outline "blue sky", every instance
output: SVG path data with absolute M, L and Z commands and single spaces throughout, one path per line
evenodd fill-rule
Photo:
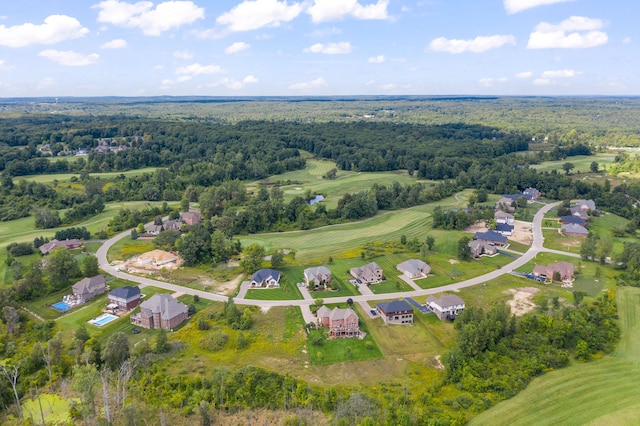
M 636 0 L 252 0 L 135 1 L 104 0 L 5 0 L 0 7 L 0 97 L 35 96 L 112 96 L 197 95 L 209 96 L 392 95 L 492 94 L 501 95 L 640 95 L 640 55 L 638 51 L 640 3 Z

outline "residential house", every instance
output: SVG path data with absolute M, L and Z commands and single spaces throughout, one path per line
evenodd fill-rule
M 377 304 L 376 308 L 380 315 L 382 317 L 386 324 L 400 324 L 409 325 L 413 324 L 413 308 L 409 303 L 404 300 L 395 300 L 390 302 L 382 302 Z
M 566 215 L 568 216 L 564 216 L 560 217 L 560 222 L 563 224 L 576 224 L 586 228 L 588 225 L 586 220 L 578 216 L 572 215 Z
M 497 210 L 494 214 L 494 219 L 496 223 L 503 224 L 513 225 L 514 221 L 515 221 L 515 217 L 509 213 L 505 212 L 501 210 Z
M 40 246 L 39 249 L 44 256 L 56 248 L 60 247 L 64 247 L 68 249 L 72 249 L 76 248 L 81 247 L 82 243 L 79 239 L 71 239 L 61 240 L 54 239 Z
M 95 297 L 106 292 L 107 291 L 105 277 L 101 275 L 97 275 L 93 277 L 83 279 L 72 286 L 72 291 L 78 303 L 85 303 Z
M 193 211 L 185 212 L 181 213 L 181 218 L 183 222 L 187 225 L 194 225 L 202 222 L 202 219 L 199 212 L 195 211 L 191 210 Z
M 504 196 L 503 195 L 496 203 L 495 207 L 497 210 L 501 210 L 505 212 L 515 212 L 516 208 L 515 207 L 515 200 L 511 198 Z
M 527 188 L 523 191 L 523 195 L 527 198 L 528 201 L 533 201 L 537 200 L 541 198 L 541 192 L 535 188 L 531 187 L 528 188 Z
M 595 203 L 593 200 L 584 200 L 580 199 L 582 200 L 576 200 L 574 203 L 573 207 L 576 207 L 583 211 L 588 212 L 590 212 L 597 211 Z
M 316 313 L 319 324 L 329 329 L 329 337 L 360 337 L 362 333 L 359 328 L 359 319 L 355 312 L 350 308 L 340 308 L 336 307 L 330 310 L 325 306 L 321 306 Z
M 171 230 L 180 231 L 182 226 L 182 223 L 178 221 L 172 220 L 166 221 L 163 226 L 165 230 Z
M 578 217 L 586 221 L 589 217 L 587 210 L 583 210 L 579 207 L 572 207 L 568 210 L 570 210 L 571 215 Z
M 495 231 L 500 234 L 504 236 L 510 236 L 513 234 L 514 230 L 514 226 L 512 225 L 507 224 L 503 223 L 497 223 L 496 226 Z
M 367 284 L 367 285 L 381 282 L 384 278 L 383 271 L 377 263 L 373 262 L 358 268 L 351 268 L 350 273 L 357 281 L 358 279 L 358 284 Z
M 426 301 L 426 305 L 437 315 L 440 320 L 452 320 L 464 310 L 465 304 L 461 298 L 455 295 L 444 295 L 438 299 L 431 294 Z
M 331 282 L 332 277 L 329 269 L 323 266 L 308 268 L 304 270 L 304 279 L 307 287 L 317 290 L 321 288 L 325 290 L 327 289 L 327 284 Z
M 495 255 L 498 251 L 495 245 L 491 243 L 484 242 L 479 240 L 473 240 L 468 243 L 470 250 L 470 254 L 472 258 L 478 258 L 484 255 L 489 256 Z
M 126 287 L 116 288 L 108 294 L 108 303 L 107 308 L 128 311 L 136 307 L 140 304 L 141 296 L 140 288 L 137 286 L 124 286 Z
M 415 279 L 425 277 L 427 277 L 431 269 L 429 265 L 425 262 L 421 260 L 417 259 L 411 259 L 401 263 L 397 265 L 397 269 L 410 279 Z
M 280 272 L 272 269 L 260 269 L 253 274 L 251 278 L 250 285 L 251 287 L 270 288 L 279 288 Z
M 553 281 L 572 282 L 574 278 L 574 265 L 568 262 L 561 261 L 561 262 L 545 265 L 535 265 L 533 271 L 533 275 L 547 281 Z M 554 278 L 554 277 L 559 278 L 559 280 Z
M 507 243 L 507 237 L 493 230 L 491 230 L 484 232 L 476 232 L 474 238 L 474 239 L 483 242 L 490 243 L 498 247 L 501 246 L 505 246 Z
M 188 316 L 188 309 L 186 305 L 176 300 L 169 294 L 163 293 L 154 295 L 149 299 L 140 304 L 140 312 L 130 316 L 131 323 L 145 328 L 156 329 L 162 328 L 166 330 L 171 330 L 183 322 Z
M 159 225 L 151 224 L 145 226 L 145 230 L 147 235 L 156 236 L 161 232 L 164 230 L 163 225 Z
M 584 227 L 580 225 L 571 223 L 572 224 L 564 224 L 561 226 L 560 233 L 566 236 L 581 237 L 586 237 L 589 235 L 589 231 Z

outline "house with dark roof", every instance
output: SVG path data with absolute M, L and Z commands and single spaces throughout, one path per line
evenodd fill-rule
M 554 263 L 546 265 L 535 265 L 533 271 L 533 276 L 549 281 L 561 281 L 564 283 L 573 281 L 574 277 L 574 265 L 568 262 L 561 261 L 561 262 Z
M 340 308 L 336 307 L 330 310 L 325 306 L 321 306 L 316 313 L 319 325 L 329 328 L 329 338 L 344 337 L 360 337 L 363 335 L 359 327 L 359 319 L 356 313 L 350 308 Z
M 72 249 L 76 248 L 81 247 L 82 243 L 79 239 L 72 239 L 60 240 L 54 239 L 44 244 L 39 247 L 41 254 L 45 255 L 56 248 L 61 247 L 68 249 Z
M 188 316 L 188 309 L 186 305 L 174 299 L 170 294 L 163 293 L 154 295 L 149 299 L 140 304 L 140 312 L 130 316 L 131 323 L 145 328 L 154 329 L 162 328 L 166 330 L 171 330 L 183 322 Z
M 72 291 L 78 303 L 85 303 L 95 297 L 106 292 L 107 291 L 105 277 L 101 275 L 97 275 L 93 277 L 83 279 L 72 286 Z
M 531 187 L 528 188 L 527 188 L 523 191 L 523 195 L 527 198 L 528 201 L 533 201 L 537 200 L 541 198 L 541 192 L 535 188 Z
M 582 226 L 586 228 L 588 226 L 586 220 L 578 216 L 574 215 L 568 215 L 560 217 L 560 222 L 563 224 L 576 224 Z
M 426 301 L 426 305 L 437 315 L 440 320 L 452 320 L 464 310 L 465 304 L 461 298 L 455 295 L 444 295 L 438 299 L 431 294 Z
M 404 300 L 394 300 L 390 302 L 381 302 L 376 305 L 376 309 L 387 325 L 388 324 L 393 324 L 412 325 L 414 313 L 413 308 L 409 303 Z
M 579 237 L 586 237 L 589 235 L 589 231 L 584 227 L 580 225 L 571 223 L 572 224 L 564 224 L 561 226 L 560 233 L 566 236 Z
M 250 282 L 250 286 L 256 288 L 279 288 L 280 272 L 272 269 L 260 269 L 253 274 Z
M 485 232 L 476 232 L 474 238 L 474 239 L 482 242 L 491 243 L 497 246 L 503 246 L 507 244 L 507 237 L 493 230 L 490 230 Z
M 358 284 L 373 284 L 378 283 L 384 280 L 384 277 L 382 269 L 377 263 L 373 262 L 363 266 L 349 269 L 350 275 L 355 278 L 358 282 Z
M 514 226 L 512 225 L 507 224 L 503 223 L 496 223 L 496 226 L 495 231 L 504 236 L 508 236 L 512 235 L 514 230 Z
M 137 286 L 124 286 L 126 287 L 116 288 L 108 294 L 108 306 L 112 309 L 118 309 L 128 311 L 136 307 L 140 304 L 141 296 L 140 288 Z
M 327 290 L 327 284 L 330 283 L 332 278 L 331 271 L 327 268 L 323 266 L 314 267 L 305 269 L 303 273 L 305 282 L 308 288 L 317 290 L 322 289 Z
M 409 259 L 409 260 L 402 262 L 395 267 L 407 277 L 411 279 L 417 279 L 427 277 L 431 270 L 430 266 L 425 262 L 419 259 Z
M 497 254 L 498 251 L 496 246 L 492 243 L 485 242 L 480 240 L 473 240 L 468 243 L 468 245 L 470 248 L 470 256 L 476 259 L 482 256 L 491 256 Z

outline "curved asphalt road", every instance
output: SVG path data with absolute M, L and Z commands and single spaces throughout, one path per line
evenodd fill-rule
M 542 220 L 547 212 L 561 203 L 557 202 L 542 207 L 535 215 L 532 226 L 533 236 L 533 243 L 526 253 L 512 262 L 492 272 L 460 282 L 431 289 L 423 289 L 414 291 L 329 298 L 325 296 L 325 300 L 330 299 L 331 303 L 346 302 L 350 297 L 354 302 L 390 299 L 405 297 L 422 296 L 439 293 L 446 291 L 453 291 L 487 282 L 509 273 L 522 266 L 534 258 L 540 252 L 550 252 L 575 257 L 581 257 L 576 254 L 543 248 L 544 238 L 542 234 Z M 107 262 L 107 252 L 114 243 L 130 235 L 130 231 L 125 231 L 106 241 L 98 250 L 96 254 L 101 269 L 111 275 L 137 283 L 140 287 L 153 286 L 176 292 L 199 296 L 204 299 L 223 302 L 228 300 L 227 296 L 211 293 L 135 275 L 131 275 L 121 271 L 117 271 Z M 302 300 L 256 300 L 240 298 L 233 298 L 236 304 L 254 305 L 263 307 L 286 306 L 307 306 L 313 304 L 315 300 L 309 297 Z

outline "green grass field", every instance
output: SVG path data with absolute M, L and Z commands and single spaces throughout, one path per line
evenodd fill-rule
M 403 186 L 417 182 L 416 178 L 409 176 L 406 171 L 388 172 L 364 172 L 338 171 L 336 179 L 329 180 L 322 178 L 328 171 L 336 167 L 334 162 L 326 160 L 307 159 L 307 168 L 269 177 L 266 181 L 271 182 L 281 182 L 286 203 L 297 196 L 304 196 L 307 189 L 314 193 L 322 193 L 325 197 L 324 203 L 328 209 L 336 209 L 338 200 L 346 193 L 353 193 L 370 189 L 374 183 L 389 185 L 395 180 Z M 260 182 L 256 182 L 247 186 L 249 190 L 255 190 Z
M 572 163 L 575 167 L 572 171 L 572 173 L 585 173 L 590 172 L 590 166 L 593 161 L 596 161 L 599 165 L 601 170 L 606 166 L 613 163 L 616 155 L 616 153 L 600 153 L 590 156 L 577 156 L 567 157 L 566 159 L 557 161 L 549 161 L 539 164 L 530 166 L 539 171 L 549 171 L 556 170 L 563 173 L 562 165 L 567 162 Z
M 16 179 L 16 181 L 23 180 L 44 183 L 50 183 L 55 180 L 62 181 L 67 181 L 74 177 L 80 178 L 80 173 L 65 173 L 63 174 L 54 174 L 32 175 L 22 176 Z M 135 176 L 147 173 L 152 173 L 158 168 L 154 167 L 144 168 L 119 172 L 91 173 L 89 176 L 102 179 L 108 179 L 122 175 L 129 176 Z
M 470 425 L 635 425 L 640 423 L 640 396 L 637 391 L 640 381 L 640 288 L 623 287 L 617 289 L 616 297 L 622 333 L 620 344 L 614 354 L 589 363 L 575 363 L 567 368 L 552 372 L 534 380 L 525 390 L 512 399 L 502 402 L 472 420 Z

